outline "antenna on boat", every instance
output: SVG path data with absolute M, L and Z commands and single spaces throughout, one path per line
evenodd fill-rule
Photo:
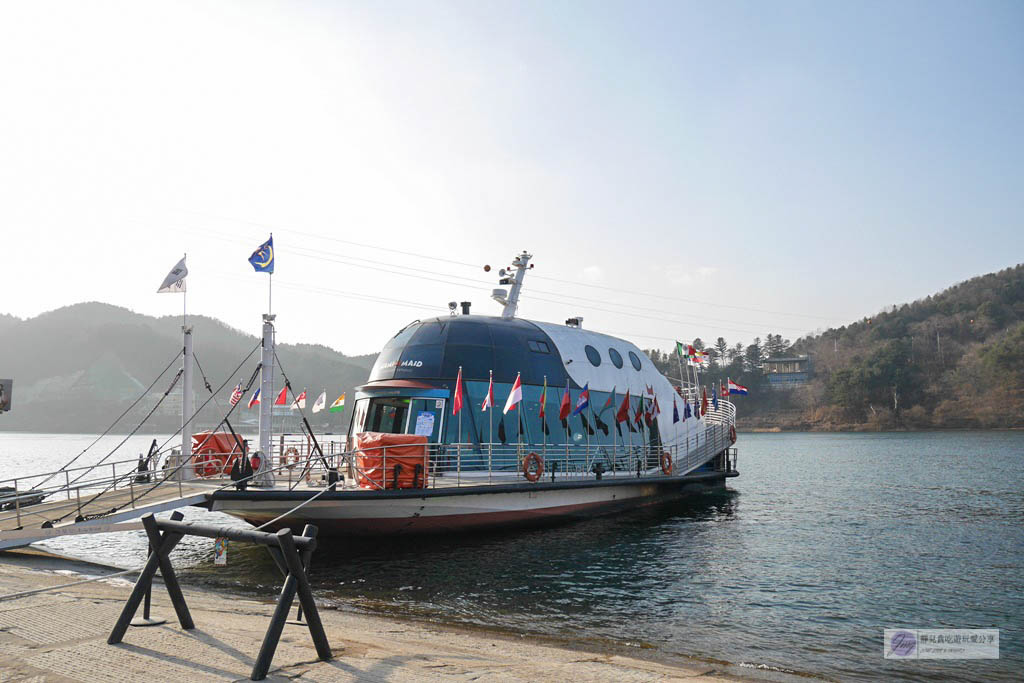
M 509 292 L 503 289 L 493 289 L 492 298 L 503 306 L 502 317 L 509 319 L 514 317 L 518 306 L 519 297 L 526 271 L 534 266 L 528 263 L 533 256 L 525 251 L 516 256 L 509 269 L 499 269 L 499 284 L 512 286 Z M 485 266 L 485 272 L 489 272 L 491 266 Z

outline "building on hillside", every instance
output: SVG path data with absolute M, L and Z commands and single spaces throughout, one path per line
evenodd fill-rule
M 762 368 L 768 380 L 769 386 L 774 389 L 782 389 L 800 386 L 808 382 L 813 372 L 812 363 L 807 354 L 801 356 L 769 358 L 763 361 Z

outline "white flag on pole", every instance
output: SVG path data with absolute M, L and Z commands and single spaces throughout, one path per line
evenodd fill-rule
M 184 256 L 169 273 L 164 280 L 157 292 L 158 293 L 182 293 L 186 291 L 185 279 L 188 273 Z
M 324 409 L 326 405 L 326 392 L 324 391 L 319 395 L 314 404 L 312 408 L 313 414 L 318 413 Z

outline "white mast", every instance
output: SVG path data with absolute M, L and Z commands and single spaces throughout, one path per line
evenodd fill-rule
M 268 313 L 263 316 L 260 387 L 259 430 L 259 449 L 265 458 L 269 457 L 272 437 L 272 412 L 274 399 L 273 392 L 274 356 L 274 321 L 276 316 Z
M 517 309 L 519 297 L 526 271 L 530 267 L 529 262 L 533 255 L 524 251 L 511 262 L 516 270 L 514 276 L 503 268 L 499 272 L 499 284 L 512 286 L 510 292 L 506 295 L 505 291 L 498 289 L 493 291 L 492 296 L 499 303 L 503 305 L 502 318 L 514 318 Z
M 193 378 L 193 348 L 192 329 L 187 323 L 186 289 L 182 287 L 183 297 L 183 363 L 182 386 L 182 419 L 181 442 L 181 463 L 190 463 L 182 468 L 183 478 L 188 479 L 195 478 L 194 463 L 191 462 L 192 422 L 194 407 Z

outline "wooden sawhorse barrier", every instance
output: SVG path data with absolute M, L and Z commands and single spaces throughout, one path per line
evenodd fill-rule
M 186 631 L 195 627 L 169 558 L 170 552 L 185 535 L 192 535 L 213 538 L 224 537 L 233 540 L 265 545 L 286 579 L 251 673 L 251 680 L 262 680 L 266 677 L 296 593 L 319 658 L 324 661 L 331 660 L 332 654 L 304 568 L 316 546 L 317 527 L 306 524 L 302 536 L 293 536 L 289 529 L 281 529 L 276 534 L 230 527 L 184 523 L 180 512 L 174 512 L 168 521 L 157 520 L 151 512 L 142 517 L 142 522 L 149 539 L 151 553 L 108 639 L 108 644 L 120 643 L 144 597 L 151 588 L 155 572 L 159 569 L 181 626 Z

